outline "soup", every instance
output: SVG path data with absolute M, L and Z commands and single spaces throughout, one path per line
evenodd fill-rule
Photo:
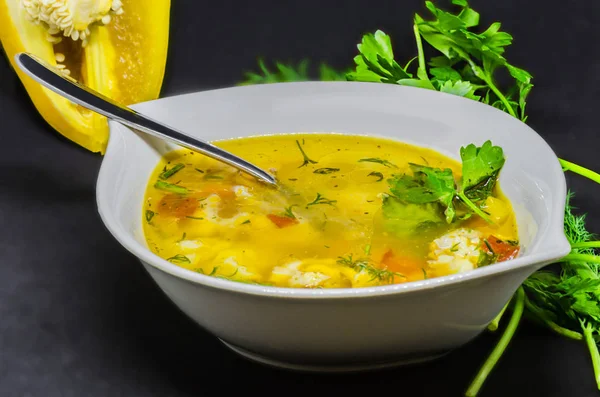
M 143 212 L 144 233 L 149 248 L 157 255 L 177 265 L 203 274 L 240 282 L 295 288 L 353 288 L 401 283 L 463 272 L 515 257 L 519 251 L 517 226 L 510 203 L 500 190 L 496 180 L 504 162 L 503 151 L 487 142 L 480 148 L 470 145 L 461 150 L 462 163 L 432 150 L 382 138 L 336 134 L 288 134 L 284 135 L 250 137 L 216 142 L 215 144 L 273 173 L 281 184 L 281 190 L 268 186 L 234 168 L 188 150 L 173 151 L 163 157 L 151 176 L 147 187 Z

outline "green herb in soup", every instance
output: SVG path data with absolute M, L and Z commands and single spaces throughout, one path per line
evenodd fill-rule
M 500 192 L 497 180 L 505 160 L 502 149 L 488 141 L 480 147 L 469 145 L 461 149 L 461 163 L 428 149 L 379 138 L 333 134 L 296 134 L 245 138 L 216 142 L 220 146 L 276 174 L 279 180 L 293 184 L 294 194 L 284 194 L 231 167 L 201 155 L 182 150 L 170 153 L 161 160 L 148 184 L 144 212 L 145 237 L 155 253 L 177 265 L 208 275 L 241 282 L 297 288 L 352 288 L 400 283 L 462 272 L 515 257 L 519 250 L 516 222 L 509 202 Z

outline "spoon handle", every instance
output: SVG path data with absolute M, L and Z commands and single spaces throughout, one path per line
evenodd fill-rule
M 15 56 L 15 61 L 24 72 L 40 84 L 75 103 L 131 128 L 171 142 L 181 146 L 201 153 L 207 156 L 235 167 L 269 184 L 276 184 L 275 178 L 265 171 L 246 161 L 205 141 L 193 137 L 150 118 L 130 108 L 120 104 L 96 91 L 79 83 L 71 77 L 66 76 L 57 69 L 35 56 L 27 53 L 20 53 Z

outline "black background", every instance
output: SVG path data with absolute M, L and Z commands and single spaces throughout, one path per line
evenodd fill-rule
M 51 130 L 37 114 L 5 59 L 0 60 L 0 133 L 3 139 L 0 170 L 0 396 L 184 396 L 258 392 L 269 394 L 295 392 L 308 394 L 393 393 L 397 395 L 460 396 L 499 336 L 486 334 L 441 360 L 418 366 L 360 375 L 306 375 L 275 370 L 242 360 L 193 324 L 162 295 L 134 257 L 127 253 L 106 231 L 95 209 L 95 182 L 102 158 L 77 147 Z M 175 0 L 172 5 L 170 52 L 162 96 L 237 84 L 245 70 L 255 69 L 257 55 L 270 60 L 298 61 L 305 57 L 341 68 L 350 67 L 362 33 L 380 28 L 392 35 L 397 59 L 408 59 L 415 54 L 411 21 L 414 12 L 426 13 L 421 0 L 365 1 L 238 1 L 204 2 Z M 482 24 L 499 20 L 516 39 L 507 56 L 511 62 L 532 72 L 535 86 L 528 102 L 529 124 L 549 142 L 559 156 L 600 171 L 598 115 L 600 111 L 600 54 L 597 50 L 600 3 L 593 0 L 567 1 L 473 1 L 472 6 L 482 13 Z M 585 344 L 554 336 L 548 331 L 523 322 L 507 352 L 485 385 L 481 396 L 593 396 L 598 394 Z M 597 207 L 600 185 L 569 175 L 569 186 L 577 192 L 576 205 L 589 213 L 589 228 L 600 232 L 600 211 Z M 419 392 L 405 392 L 410 384 Z

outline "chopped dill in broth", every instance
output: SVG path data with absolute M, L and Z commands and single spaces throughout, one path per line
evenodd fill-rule
M 177 265 L 204 274 L 240 282 L 296 288 L 344 288 L 383 285 L 431 278 L 470 270 L 515 257 L 519 251 L 516 221 L 510 203 L 499 189 L 497 178 L 504 161 L 502 150 L 486 142 L 481 148 L 471 145 L 461 149 L 462 164 L 433 150 L 382 138 L 336 134 L 289 134 L 243 138 L 213 142 L 264 169 L 271 170 L 285 187 L 284 193 L 261 183 L 231 167 L 189 150 L 176 150 L 163 157 L 151 177 L 147 188 L 142 217 L 147 244 L 153 252 Z

